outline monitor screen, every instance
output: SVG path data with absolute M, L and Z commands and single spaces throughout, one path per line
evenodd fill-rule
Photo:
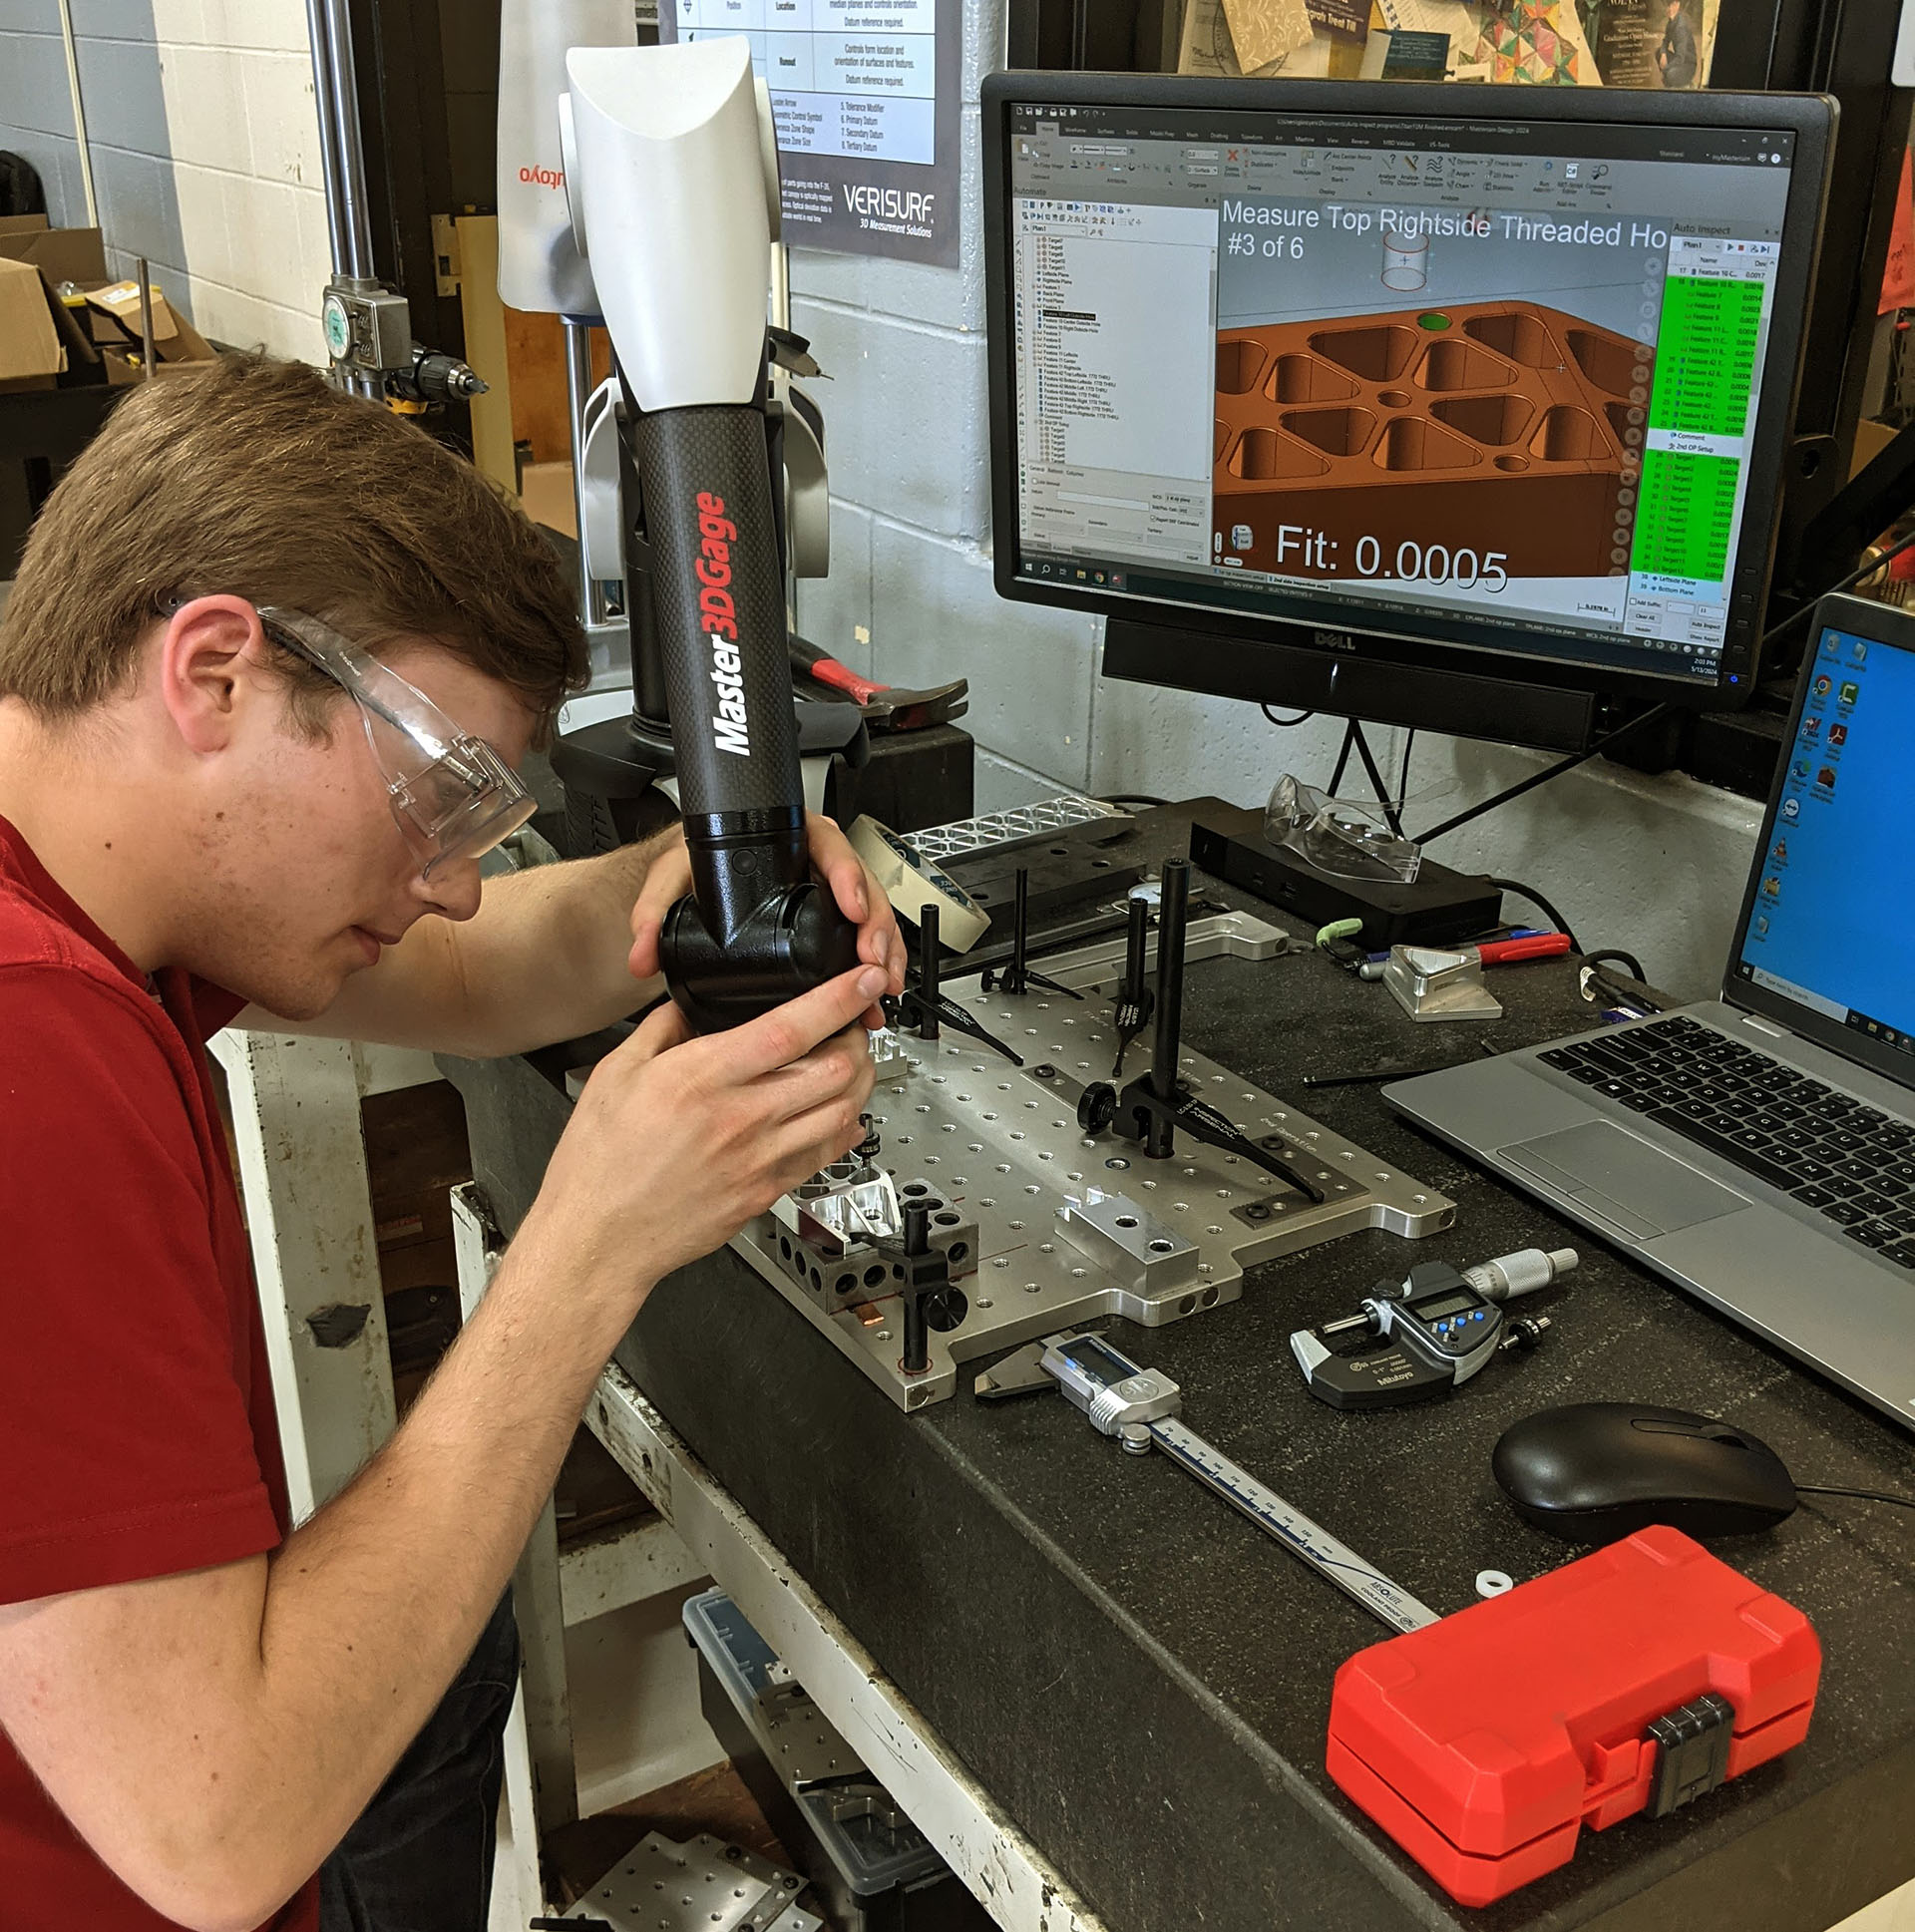
M 1668 682 L 1708 698 L 1746 677 L 1765 580 L 1825 164 L 1821 103 L 1716 98 L 1604 103 L 1460 102 L 1458 89 L 1260 83 L 1198 97 L 1187 83 L 1080 80 L 998 77 L 991 197 L 999 588 L 1018 595 L 1061 589 L 1119 609 L 1151 603 L 1381 634 Z
M 1825 627 L 1803 671 L 1805 689 L 1741 932 L 1733 972 L 1745 984 L 1783 999 L 1846 1029 L 1851 1048 L 1869 1042 L 1871 1062 L 1915 1085 L 1915 902 L 1908 890 L 1908 757 L 1915 740 L 1915 651 L 1902 618 L 1900 642 L 1887 641 L 1880 622 Z

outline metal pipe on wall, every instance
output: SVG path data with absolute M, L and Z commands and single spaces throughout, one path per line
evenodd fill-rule
M 77 147 L 88 226 L 99 227 L 99 215 L 79 69 L 76 38 L 72 15 L 71 0 L 60 0 L 59 10 Z
M 349 13 L 346 0 L 308 0 L 307 8 L 333 268 L 335 276 L 369 282 L 375 278 Z

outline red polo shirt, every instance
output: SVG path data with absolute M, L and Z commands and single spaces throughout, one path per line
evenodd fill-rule
M 241 1000 L 177 968 L 149 981 L 46 872 L 17 831 L 0 818 L 0 1603 L 12 1603 L 228 1563 L 275 1547 L 287 1525 L 285 1489 L 261 1325 L 244 1231 L 210 1084 L 203 1041 L 237 1014 Z M 98 1932 L 154 1932 L 167 1925 L 93 1856 L 0 1733 L 0 1932 L 69 1924 Z M 316 1884 L 310 1884 L 271 1922 L 276 1932 L 310 1932 L 317 1924 Z

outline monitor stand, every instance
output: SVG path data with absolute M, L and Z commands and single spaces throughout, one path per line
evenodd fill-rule
M 1317 627 L 1291 626 L 1311 642 L 1293 644 L 1269 637 L 1175 623 L 1145 622 L 1113 615 L 1107 620 L 1102 670 L 1105 676 L 1466 737 L 1490 738 L 1535 749 L 1580 753 L 1624 720 L 1616 700 L 1598 691 L 1471 674 L 1376 656 L 1348 654 Z

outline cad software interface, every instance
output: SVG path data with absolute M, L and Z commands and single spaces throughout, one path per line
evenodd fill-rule
M 1785 132 L 1346 120 L 1023 104 L 1009 109 L 1009 222 L 1020 575 L 1172 601 L 1387 626 L 1391 610 L 1465 622 L 1467 640 L 1582 662 L 1715 680 L 1732 598 L 1759 595 L 1762 557 L 1737 565 L 1758 396 L 1768 350 L 1794 138 Z

